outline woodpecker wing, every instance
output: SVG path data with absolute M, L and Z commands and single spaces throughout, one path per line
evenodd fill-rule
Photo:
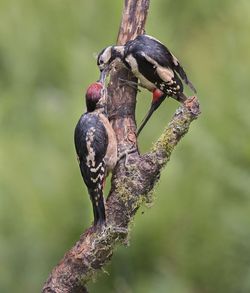
M 169 67 L 164 67 L 160 65 L 153 59 L 143 51 L 138 51 L 133 54 L 137 62 L 138 70 L 139 74 L 136 75 L 140 80 L 143 86 L 149 89 L 153 89 L 148 86 L 148 81 L 152 83 L 156 87 L 166 94 L 168 96 L 178 96 L 178 94 L 183 92 L 183 86 L 181 80 L 176 73 L 176 72 Z
M 100 224 L 101 225 L 104 223 L 106 218 L 105 213 L 105 209 L 103 197 L 103 186 L 105 178 L 106 172 L 106 167 L 104 158 L 107 151 L 108 143 L 108 136 L 105 128 L 97 113 L 91 113 L 86 113 L 82 115 L 75 129 L 75 133 L 74 137 L 76 150 L 79 160 L 79 164 L 82 176 L 85 183 L 88 189 L 93 208 L 94 218 L 94 225 Z
M 144 35 L 138 35 L 135 40 L 130 41 L 126 44 L 125 55 L 131 55 L 136 58 L 136 60 L 138 63 L 138 68 L 145 76 L 149 80 L 154 83 L 157 82 L 157 87 L 161 89 L 160 86 L 160 82 L 166 83 L 166 86 L 162 85 L 163 91 L 172 85 L 175 87 L 179 85 L 180 89 L 177 87 L 176 91 L 183 91 L 183 87 L 180 78 L 195 92 L 197 92 L 192 84 L 188 79 L 186 74 L 183 68 L 180 64 L 176 57 L 170 52 L 166 46 L 156 39 L 150 36 Z M 171 94 L 167 92 L 165 94 Z M 179 79 L 178 74 L 180 77 Z
M 81 171 L 84 181 L 88 188 L 95 188 L 99 183 L 102 187 L 105 177 L 106 168 L 105 164 L 104 159 L 107 149 L 108 143 L 108 138 L 106 130 L 99 118 L 95 113 L 87 113 L 82 115 L 75 129 L 75 146 L 79 161 Z

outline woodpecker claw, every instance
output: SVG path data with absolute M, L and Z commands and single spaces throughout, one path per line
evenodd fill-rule
M 119 78 L 119 82 L 123 85 L 126 85 L 134 89 L 138 92 L 142 92 L 141 91 L 138 87 L 138 83 L 133 81 L 126 80 L 121 78 Z
M 118 161 L 124 157 L 125 155 L 125 162 L 124 164 L 127 169 L 128 163 L 128 155 L 133 153 L 137 151 L 137 148 L 135 147 L 128 150 L 125 150 L 124 152 L 119 155 L 118 160 Z

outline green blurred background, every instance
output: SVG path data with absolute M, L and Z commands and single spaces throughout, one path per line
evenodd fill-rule
M 208 1 L 152 0 L 147 23 L 147 33 L 155 36 L 168 46 L 181 61 L 198 91 L 203 115 L 193 123 L 189 133 L 177 147 L 157 187 L 155 205 L 149 209 L 145 207 L 139 211 L 134 222 L 129 247 L 118 247 L 110 264 L 105 269 L 109 274 L 101 274 L 89 287 L 91 292 L 134 293 L 195 293 L 250 292 L 250 126 L 249 101 L 250 0 L 214 0 Z M 40 0 L 0 0 L 0 225 L 0 293 L 23 292 L 30 293 L 39 292 L 51 269 L 78 239 L 81 232 L 90 225 L 93 217 L 90 203 L 76 162 L 73 141 L 73 133 L 76 122 L 85 108 L 83 98 L 87 86 L 97 79 L 98 72 L 94 55 L 104 47 L 115 42 L 119 25 L 123 1 L 91 0 L 72 1 Z M 169 99 L 154 116 L 141 135 L 139 142 L 141 151 L 147 151 L 160 134 L 179 104 Z M 150 94 L 144 90 L 138 97 L 137 118 L 139 123 L 150 103 Z

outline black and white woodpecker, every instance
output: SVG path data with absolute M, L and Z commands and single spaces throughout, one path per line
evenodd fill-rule
M 153 113 L 167 97 L 171 97 L 181 102 L 185 101 L 187 98 L 183 91 L 182 79 L 196 94 L 195 88 L 189 80 L 183 68 L 176 57 L 169 51 L 167 47 L 158 40 L 153 37 L 146 35 L 139 35 L 133 40 L 129 41 L 123 46 L 110 46 L 103 49 L 99 54 L 97 60 L 97 64 L 101 72 L 101 81 L 105 80 L 106 76 L 111 68 L 111 65 L 114 60 L 120 60 L 139 80 L 139 85 L 147 89 L 153 93 L 153 97 L 151 106 L 140 127 L 137 132 L 137 136 L 139 134 Z
M 106 223 L 105 210 L 103 194 L 103 188 L 106 176 L 115 166 L 117 161 L 117 143 L 115 134 L 112 127 L 109 122 L 105 112 L 106 104 L 106 91 L 102 83 L 96 82 L 89 86 L 86 93 L 86 100 L 87 112 L 81 116 L 76 126 L 74 136 L 75 146 L 82 177 L 88 189 L 88 192 L 93 205 L 94 221 L 94 225 L 102 225 Z

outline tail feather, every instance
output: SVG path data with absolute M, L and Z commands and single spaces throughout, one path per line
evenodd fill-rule
M 194 93 L 198 93 L 197 92 L 195 88 L 191 82 L 191 80 L 190 82 L 184 70 L 180 64 L 178 63 L 179 64 L 175 66 L 176 68 L 177 73 L 179 74 L 182 79 L 190 88 Z
M 178 93 L 177 98 L 178 101 L 183 103 L 183 102 L 187 100 L 188 98 L 183 92 L 179 92 L 181 93 Z
M 100 188 L 90 189 L 89 187 L 88 191 L 92 202 L 94 217 L 94 225 L 101 225 L 105 224 L 106 219 L 105 208 L 104 203 L 103 192 L 102 188 Z

